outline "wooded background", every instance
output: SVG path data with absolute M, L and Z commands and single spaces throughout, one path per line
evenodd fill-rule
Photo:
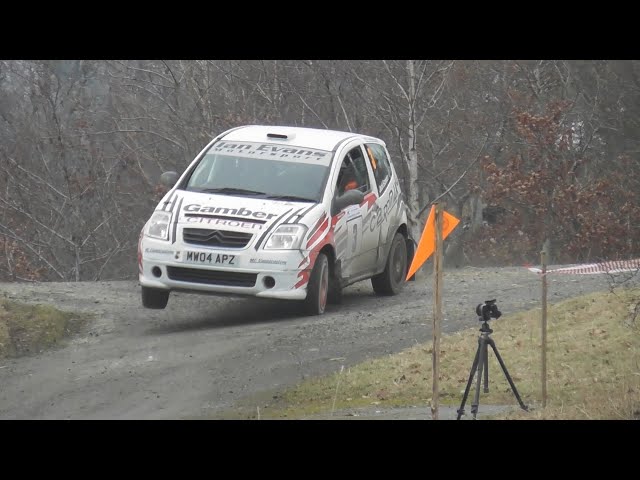
M 550 249 L 550 263 L 575 263 L 638 257 L 640 253 L 640 63 L 636 61 L 520 61 L 340 60 L 64 61 L 13 61 L 0 61 L 0 281 L 77 281 L 137 278 L 136 253 L 138 234 L 160 197 L 159 176 L 166 169 L 181 172 L 214 136 L 229 128 L 245 124 L 291 125 L 346 130 L 377 136 L 386 141 L 411 210 L 413 235 L 419 238 L 431 201 L 446 201 L 446 210 L 463 220 L 447 240 L 445 267 L 538 264 L 542 247 Z

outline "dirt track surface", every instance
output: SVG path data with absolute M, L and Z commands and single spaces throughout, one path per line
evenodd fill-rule
M 146 310 L 141 307 L 139 283 L 132 281 L 84 283 L 0 284 L 0 292 L 14 299 L 34 303 L 50 303 L 62 309 L 93 312 L 95 317 L 84 330 L 59 348 L 28 357 L 0 360 L 0 419 L 161 419 L 204 418 L 231 406 L 245 396 L 294 384 L 310 376 L 334 372 L 368 358 L 389 354 L 431 339 L 433 280 L 430 271 L 420 272 L 417 282 L 409 282 L 403 293 L 395 297 L 376 297 L 368 281 L 346 288 L 342 306 L 332 306 L 320 317 L 304 317 L 296 303 L 172 293 L 167 310 Z M 522 310 L 540 307 L 540 277 L 524 268 L 467 268 L 445 271 L 443 295 L 443 332 L 447 332 L 478 325 L 474 307 L 485 300 L 496 298 L 503 315 Z M 549 275 L 549 302 L 608 288 L 607 275 Z

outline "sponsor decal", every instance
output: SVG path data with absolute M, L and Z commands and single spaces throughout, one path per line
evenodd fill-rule
M 225 207 L 203 206 L 196 204 L 189 204 L 184 207 L 184 212 L 195 213 L 199 213 L 222 214 L 232 216 L 269 220 L 279 215 L 260 211 L 253 211 L 242 207 L 238 209 Z
M 287 263 L 286 261 L 282 260 L 266 259 L 256 258 L 252 258 L 248 261 L 253 264 L 267 264 L 282 265 L 286 265 Z
M 360 215 L 360 208 L 355 205 L 351 205 L 346 211 L 347 216 L 347 220 L 348 220 Z
M 223 219 L 217 218 L 192 216 L 194 217 L 187 217 L 186 221 L 190 223 L 198 223 L 216 226 L 238 227 L 248 229 L 257 229 L 261 230 L 263 228 L 263 224 L 255 223 L 251 222 L 247 222 L 236 220 Z
M 322 160 L 329 160 L 331 156 L 331 152 L 307 148 L 301 148 L 292 146 L 243 142 L 235 142 L 223 141 L 213 146 L 207 154 L 213 153 L 232 154 L 238 156 L 257 158 L 265 158 L 279 160 L 297 161 Z
M 392 209 L 397 206 L 400 199 L 400 196 L 396 190 L 397 189 L 392 189 L 389 193 L 389 198 L 386 204 L 381 208 L 376 204 L 371 211 L 372 214 L 375 211 L 380 211 L 380 214 L 376 216 L 374 215 L 367 215 L 367 218 L 365 218 L 365 225 L 368 220 L 369 222 L 368 229 L 372 232 L 381 226 L 382 223 L 386 222 Z
M 145 248 L 145 253 L 167 254 L 171 255 L 175 252 L 172 250 L 161 249 L 149 248 Z

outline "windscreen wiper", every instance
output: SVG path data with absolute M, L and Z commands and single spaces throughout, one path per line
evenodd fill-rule
M 314 199 L 303 197 L 291 195 L 267 195 L 267 199 L 282 200 L 298 201 L 303 202 L 311 202 L 316 203 L 318 202 Z
M 221 188 L 212 188 L 198 189 L 197 191 L 205 193 L 233 194 L 257 196 L 258 195 L 268 195 L 264 192 L 230 187 L 223 187 Z

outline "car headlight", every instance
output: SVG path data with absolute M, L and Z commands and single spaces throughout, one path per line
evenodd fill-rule
M 265 245 L 264 249 L 279 250 L 292 250 L 299 249 L 306 232 L 306 227 L 302 225 L 280 225 L 269 238 Z
M 146 236 L 163 240 L 168 240 L 168 236 L 171 217 L 171 214 L 167 212 L 155 211 L 147 223 L 144 232 Z

